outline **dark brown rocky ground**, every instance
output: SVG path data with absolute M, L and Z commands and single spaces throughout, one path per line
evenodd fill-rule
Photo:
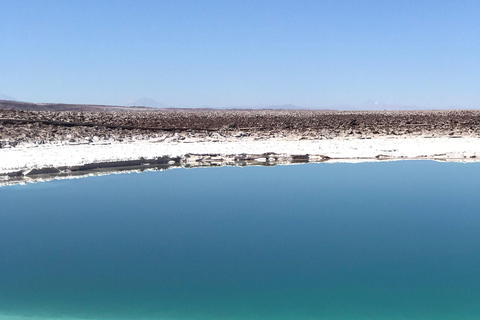
M 0 110 L 0 147 L 10 147 L 25 144 L 66 143 L 87 143 L 104 140 L 119 141 L 145 139 L 168 139 L 168 141 L 178 141 L 195 138 L 213 141 L 230 138 L 273 139 L 295 140 L 300 139 L 330 139 L 347 137 L 358 138 L 421 136 L 429 137 L 458 136 L 480 137 L 480 110 L 428 111 L 365 111 L 351 112 L 296 110 L 180 110 L 172 109 L 149 112 L 132 112 L 34 111 Z

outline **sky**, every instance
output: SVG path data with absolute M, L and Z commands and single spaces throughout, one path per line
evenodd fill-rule
M 0 11 L 0 93 L 22 101 L 124 105 L 131 101 L 146 97 L 166 105 L 180 107 L 226 107 L 279 105 L 290 104 L 307 108 L 358 108 L 377 105 L 387 108 L 480 108 L 480 0 L 399 0 L 395 1 L 375 0 L 210 0 L 159 1 L 97 0 L 93 1 L 35 0 L 2 0 Z

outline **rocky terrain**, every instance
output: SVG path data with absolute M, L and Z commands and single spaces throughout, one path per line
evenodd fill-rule
M 154 140 L 172 142 L 220 141 L 244 139 L 259 140 L 310 140 L 348 138 L 368 139 L 382 137 L 480 137 L 480 110 L 432 111 L 359 111 L 355 112 L 296 110 L 211 110 L 165 109 L 165 110 L 137 112 L 118 111 L 114 112 L 0 110 L 0 148 L 46 144 L 86 144 L 101 141 L 117 141 Z

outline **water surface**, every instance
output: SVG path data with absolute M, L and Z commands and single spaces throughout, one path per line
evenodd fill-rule
M 0 188 L 0 319 L 372 319 L 480 319 L 480 165 L 409 161 L 401 162 L 350 164 L 316 164 L 268 167 L 186 169 L 118 175 Z

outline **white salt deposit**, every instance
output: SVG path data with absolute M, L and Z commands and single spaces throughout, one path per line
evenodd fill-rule
M 286 141 L 265 140 L 261 141 L 204 142 L 184 143 L 141 141 L 126 143 L 115 142 L 110 144 L 60 145 L 46 145 L 0 149 L 0 173 L 4 173 L 19 170 L 38 168 L 82 165 L 92 163 L 131 160 L 137 160 L 141 158 L 150 159 L 163 156 L 176 157 L 188 154 L 217 154 L 222 155 L 243 154 L 257 154 L 272 153 L 290 155 L 317 155 L 332 158 L 331 161 L 354 162 L 381 159 L 440 159 L 454 161 L 475 161 L 480 158 L 480 138 L 410 138 L 345 139 Z

